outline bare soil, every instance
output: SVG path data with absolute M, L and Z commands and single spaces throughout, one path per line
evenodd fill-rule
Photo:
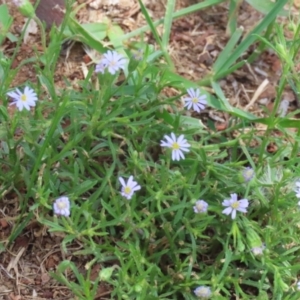
M 33 299 L 76 299 L 65 286 L 61 285 L 50 277 L 49 272 L 54 271 L 60 262 L 65 259 L 73 261 L 84 274 L 85 264 L 90 261 L 90 257 L 77 256 L 73 254 L 82 247 L 79 242 L 69 245 L 67 254 L 61 250 L 61 243 L 63 236 L 48 232 L 46 227 L 42 226 L 36 221 L 32 220 L 6 252 L 0 253 L 0 299 L 10 300 Z M 226 30 L 228 15 L 228 4 L 223 4 L 190 15 L 175 21 L 172 28 L 169 50 L 175 64 L 177 72 L 186 78 L 196 81 L 202 78 L 211 71 L 212 65 L 228 41 Z M 247 65 L 220 81 L 227 98 L 232 105 L 252 112 L 262 117 L 266 110 L 271 110 L 276 91 L 276 85 L 280 76 L 281 66 L 279 59 L 272 51 L 266 51 L 251 65 Z M 76 16 L 81 23 L 100 22 L 103 17 L 109 17 L 114 23 L 118 23 L 125 32 L 129 32 L 146 24 L 139 7 L 137 0 L 115 0 L 89 1 L 77 0 L 78 4 L 85 3 Z M 72 48 L 69 56 L 61 55 L 54 78 L 56 86 L 61 89 L 65 87 L 64 77 L 68 79 L 76 89 L 78 81 L 84 79 L 83 66 L 90 60 L 80 44 Z M 16 195 L 9 194 L 0 201 L 0 241 L 6 241 L 13 229 L 15 221 L 19 213 L 18 199 Z M 23 43 L 13 63 L 13 68 L 17 68 L 21 62 L 34 56 L 36 51 L 41 51 L 40 37 L 38 32 L 29 34 L 27 44 Z M 246 35 L 263 16 L 252 8 L 244 1 L 239 10 L 238 24 L 243 27 Z M 37 82 L 35 67 L 29 63 L 20 68 L 11 85 L 19 86 L 28 81 Z M 7 2 L 14 20 L 11 30 L 16 36 L 20 36 L 25 21 L 10 1 L 0 0 L 0 4 Z M 149 0 L 145 2 L 153 19 L 163 17 L 165 9 L 165 0 Z M 223 113 L 211 111 L 208 116 L 216 123 L 216 128 L 222 130 L 226 128 L 229 116 Z M 110 299 L 110 286 L 100 284 L 96 299 Z M 2 51 L 8 56 L 12 55 L 16 44 L 7 39 L 2 47 Z M 293 93 L 287 89 L 284 96 L 290 103 L 289 111 L 297 108 L 297 102 Z M 181 0 L 177 2 L 177 10 L 191 5 L 193 1 Z M 96 277 L 101 267 L 97 265 L 93 267 L 93 272 Z M 151 34 L 147 34 L 146 38 L 149 43 L 155 43 Z M 74 280 L 70 274 L 66 274 L 70 281 Z M 254 45 L 245 56 L 254 50 Z M 159 33 L 163 27 L 158 27 Z M 299 4 L 295 0 L 295 6 Z

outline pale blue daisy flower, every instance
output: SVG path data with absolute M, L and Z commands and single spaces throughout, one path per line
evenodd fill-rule
M 256 256 L 260 256 L 264 253 L 263 252 L 266 248 L 265 244 L 263 244 L 259 247 L 254 247 L 251 249 L 252 253 Z
M 59 215 L 68 217 L 70 214 L 70 203 L 69 198 L 65 196 L 60 196 L 62 197 L 57 198 L 54 203 L 53 206 L 53 210 L 55 215 Z
M 253 168 L 249 167 L 247 167 L 243 170 L 242 175 L 243 173 L 243 177 L 245 181 L 246 182 L 248 182 L 252 180 L 255 175 L 255 170 L 254 172 Z
M 198 89 L 189 88 L 188 90 L 187 88 L 187 92 L 189 96 L 182 99 L 185 101 L 185 105 L 184 106 L 188 109 L 194 108 L 192 109 L 199 113 L 203 110 L 204 110 L 207 103 L 207 97 L 205 94 L 201 95 L 200 94 L 200 90 Z
M 166 140 L 167 141 L 162 140 L 160 145 L 163 147 L 167 147 L 172 149 L 172 160 L 176 160 L 178 161 L 185 158 L 183 152 L 189 152 L 189 149 L 190 145 L 184 137 L 184 135 L 180 135 L 177 139 L 174 133 L 170 133 L 172 134 L 169 136 L 165 135 L 164 137 Z
M 126 58 L 120 54 L 118 52 L 109 50 L 109 51 L 104 54 L 103 57 L 96 66 L 95 72 L 97 73 L 99 72 L 104 73 L 104 70 L 107 69 L 109 73 L 113 75 L 118 71 L 121 69 L 124 69 L 126 62 Z
M 201 286 L 197 287 L 194 291 L 194 293 L 198 298 L 203 299 L 209 299 L 211 296 L 212 295 L 211 288 L 206 286 Z
M 235 219 L 236 215 L 236 212 L 239 211 L 245 213 L 247 213 L 247 208 L 249 205 L 249 201 L 246 199 L 237 200 L 237 194 L 233 193 L 235 194 L 231 194 L 231 199 L 225 199 L 222 203 L 223 206 L 227 207 L 222 212 L 222 213 L 227 215 L 231 214 L 231 218 L 234 219 Z
M 140 190 L 141 188 L 141 187 L 137 182 L 133 180 L 133 176 L 130 176 L 126 184 L 125 180 L 121 177 L 119 177 L 119 182 L 120 182 L 122 186 L 121 191 L 121 195 L 127 199 L 128 200 L 130 200 L 132 197 L 135 191 Z
M 24 92 L 21 92 L 18 88 L 14 91 L 7 93 L 8 96 L 12 98 L 13 98 L 13 102 L 9 105 L 16 105 L 19 111 L 22 111 L 24 107 L 26 110 L 30 110 L 30 107 L 34 107 L 36 104 L 37 99 L 38 101 L 37 95 L 34 90 L 26 86 L 24 89 Z
M 203 200 L 198 200 L 197 202 L 196 200 L 195 206 L 193 208 L 195 213 L 206 213 L 208 208 L 208 203 Z
M 297 284 L 297 290 L 300 291 L 300 281 L 298 281 Z
M 296 197 L 299 198 L 300 198 L 300 181 L 297 181 L 295 184 L 295 189 Z

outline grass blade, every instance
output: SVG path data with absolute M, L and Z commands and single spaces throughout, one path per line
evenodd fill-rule
M 171 30 L 173 19 L 173 14 L 175 6 L 176 1 L 174 0 L 168 0 L 167 7 L 166 5 L 166 10 L 164 22 L 164 30 L 162 40 L 162 45 L 165 51 L 167 48 L 168 47 Z
M 219 72 L 214 75 L 214 79 L 216 77 L 221 70 L 225 70 L 231 67 L 236 61 L 250 46 L 252 44 L 257 40 L 257 35 L 261 34 L 261 32 L 267 28 L 269 24 L 273 22 L 276 18 L 278 14 L 282 9 L 284 6 L 288 1 L 289 0 L 283 0 L 278 2 L 277 2 L 269 13 L 263 19 L 249 35 L 239 44 L 235 50 L 228 59 L 229 60 L 225 61 L 223 65 L 218 68 Z

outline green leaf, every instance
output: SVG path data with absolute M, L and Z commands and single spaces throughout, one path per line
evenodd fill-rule
M 26 217 L 24 215 L 20 215 L 19 222 L 21 222 L 16 225 L 15 225 L 14 229 L 9 238 L 9 244 L 10 244 L 20 235 L 23 230 L 29 223 L 32 218 L 33 220 L 33 213 L 32 211 L 28 213 Z
M 225 2 L 225 0 L 207 0 L 200 3 L 195 4 L 174 12 L 173 16 L 173 20 L 183 17 L 189 14 L 194 13 L 202 9 L 204 9 L 212 6 L 217 5 L 223 2 Z M 149 24 L 130 32 L 126 34 L 122 37 L 122 40 L 127 40 L 133 37 L 141 34 L 153 28 Z M 161 19 L 153 22 L 153 26 L 157 27 L 159 25 L 164 23 L 164 18 Z
M 228 60 L 231 55 L 234 48 L 237 44 L 242 35 L 243 31 L 244 30 L 240 28 L 236 30 L 228 42 L 225 47 L 219 55 L 217 59 L 213 65 L 213 69 L 215 72 L 216 73 L 220 72 L 222 69 L 222 65 Z
M 100 53 L 104 53 L 106 51 L 104 46 L 102 44 L 102 37 L 105 38 L 106 34 L 107 33 L 104 34 L 103 30 L 105 24 L 98 25 L 94 27 L 84 26 L 80 24 L 75 20 L 71 18 L 69 18 L 69 23 L 68 21 L 69 29 L 70 30 L 65 31 L 65 34 L 67 38 L 74 38 L 74 39 L 79 41 L 100 52 Z M 97 34 L 96 35 L 95 31 L 93 31 L 97 29 L 99 30 Z
M 172 24 L 174 11 L 176 2 L 176 0 L 168 0 L 166 7 L 166 11 L 164 21 L 164 29 L 162 39 L 162 45 L 164 48 L 164 50 L 167 50 L 169 45 L 169 39 L 170 37 Z
M 231 36 L 236 30 L 237 24 L 237 20 L 239 8 L 243 0 L 231 0 L 230 2 L 229 9 L 228 24 L 227 22 L 226 34 Z
M 83 182 L 76 187 L 73 192 L 75 194 L 73 195 L 78 195 L 78 196 L 83 194 L 87 191 L 91 189 L 94 185 L 96 185 L 98 181 L 96 180 L 87 180 Z
M 275 4 L 275 3 L 269 0 L 246 0 L 251 6 L 260 12 L 264 14 L 267 14 L 274 8 Z M 283 16 L 288 16 L 288 12 L 286 10 L 282 9 L 281 9 L 278 14 L 278 15 Z
M 119 50 L 120 49 L 118 48 L 123 49 L 123 43 L 121 39 L 121 38 L 124 34 L 124 32 L 120 26 L 118 25 L 113 25 L 109 26 L 107 31 L 107 35 L 112 44 L 113 44 L 114 48 Z M 127 56 L 125 53 L 125 52 L 122 53 L 126 55 Z
M 291 119 L 283 118 L 279 118 L 279 119 L 277 123 L 278 125 L 283 127 L 286 128 L 300 128 L 300 120 L 298 119 Z
M 3 243 L 1 241 L 0 244 L 0 254 L 5 251 L 6 248 L 5 247 Z
M 241 56 L 250 46 L 252 44 L 257 40 L 257 35 L 260 35 L 262 31 L 266 29 L 276 18 L 278 14 L 282 9 L 284 5 L 289 1 L 287 0 L 283 0 L 275 3 L 274 4 L 272 8 L 269 12 L 262 20 L 244 39 L 236 48 L 231 54 L 226 61 L 225 60 L 222 66 L 218 66 L 218 72 L 213 75 L 214 78 L 219 78 L 218 73 L 222 72 L 225 70 L 229 69 Z
M 200 119 L 195 118 L 187 116 L 180 116 L 180 122 L 179 126 L 185 129 L 185 130 L 190 129 L 201 129 L 205 128 L 205 126 Z M 176 120 L 177 118 L 178 120 L 178 116 L 171 114 L 165 110 L 166 111 L 156 113 L 157 117 L 163 119 L 164 121 L 172 126 L 175 126 Z
M 7 5 L 5 4 L 1 5 L 0 6 L 0 45 L 2 44 L 7 35 L 11 25 L 13 21 L 13 18 L 10 16 Z

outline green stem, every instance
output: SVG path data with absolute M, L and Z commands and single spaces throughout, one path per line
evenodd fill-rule
M 37 23 L 40 28 L 41 35 L 41 39 L 43 50 L 43 51 L 45 54 L 47 49 L 46 44 L 46 35 L 43 23 L 41 21 L 37 16 L 34 16 L 33 18 L 36 23 Z

